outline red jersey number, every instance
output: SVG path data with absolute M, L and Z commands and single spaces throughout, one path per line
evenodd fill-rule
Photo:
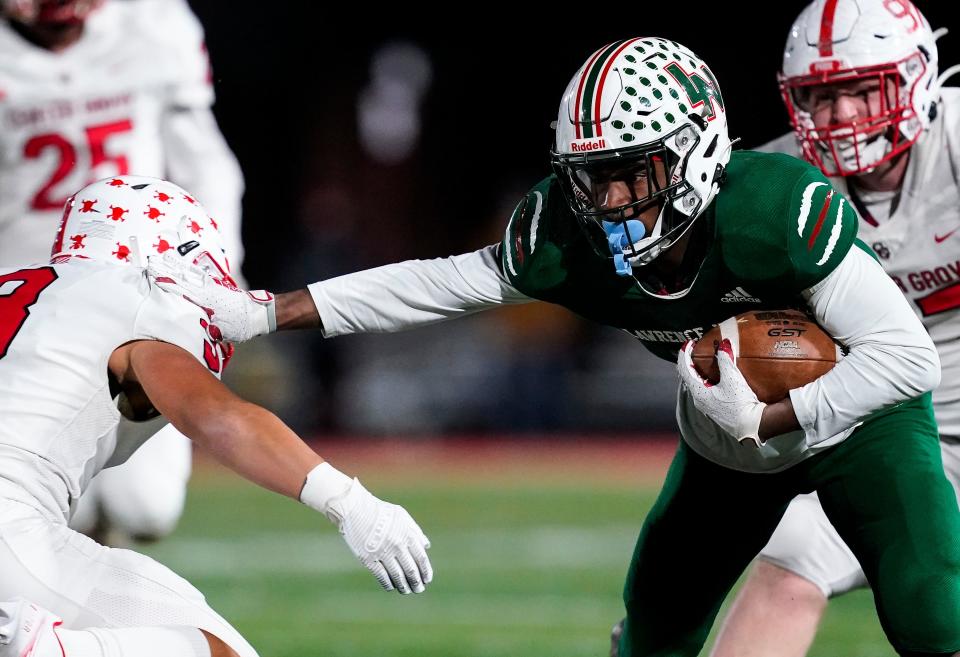
M 31 201 L 31 210 L 57 210 L 62 208 L 68 197 L 59 198 L 52 196 L 52 189 L 69 175 L 78 164 L 77 148 L 61 134 L 49 133 L 34 136 L 25 143 L 23 154 L 26 159 L 35 159 L 48 150 L 53 150 L 58 157 L 57 164 L 48 179 L 35 194 Z M 107 163 L 114 163 L 117 175 L 129 173 L 129 162 L 126 154 L 108 154 L 105 143 L 109 137 L 116 134 L 131 131 L 133 127 L 130 118 L 117 121 L 85 127 L 86 145 L 90 153 L 90 170 L 95 171 L 97 167 Z
M 16 272 L 0 275 L 0 360 L 6 355 L 10 345 L 29 315 L 29 308 L 36 303 L 42 291 L 58 278 L 52 266 L 33 269 L 24 269 Z

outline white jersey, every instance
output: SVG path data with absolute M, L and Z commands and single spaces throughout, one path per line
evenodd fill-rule
M 106 465 L 116 465 L 115 453 L 129 455 L 134 445 L 117 445 L 118 406 L 110 391 L 107 369 L 108 358 L 117 347 L 137 339 L 161 340 L 186 349 L 218 377 L 226 357 L 207 332 L 206 313 L 179 296 L 165 293 L 151 284 L 141 268 L 77 261 L 68 264 L 41 266 L 18 270 L 0 269 L 0 496 L 27 502 L 53 516 L 67 517 L 71 501 L 77 499 L 91 478 Z M 147 436 L 132 433 L 121 439 L 144 440 Z
M 238 270 L 242 253 L 238 236 L 242 179 L 237 165 L 218 130 L 210 110 L 214 98 L 201 27 L 183 0 L 112 0 L 89 16 L 79 41 L 58 53 L 32 45 L 11 28 L 8 22 L 0 19 L 0 266 L 22 266 L 49 261 L 51 243 L 67 197 L 96 179 L 129 173 L 170 179 L 199 197 L 224 230 L 232 266 Z
M 929 129 L 910 150 L 910 158 L 898 206 L 889 218 L 874 222 L 861 218 L 858 237 L 873 248 L 884 268 L 902 290 L 923 322 L 939 352 L 942 372 L 941 384 L 933 393 L 934 408 L 941 435 L 960 438 L 960 88 L 942 88 L 942 102 L 938 105 L 939 113 Z M 797 143 L 791 132 L 757 149 L 784 152 L 800 157 Z M 847 196 L 851 194 L 844 178 L 835 178 L 830 181 Z

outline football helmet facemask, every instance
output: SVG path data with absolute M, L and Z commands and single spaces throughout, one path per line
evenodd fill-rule
M 938 55 L 935 35 L 926 19 L 909 0 L 815 0 L 801 12 L 790 31 L 784 51 L 783 64 L 779 79 L 782 96 L 805 158 L 829 176 L 864 174 L 908 149 L 928 127 L 935 116 L 942 78 L 938 80 Z M 849 117 L 834 110 L 835 102 L 842 96 L 851 96 L 863 109 L 859 115 Z

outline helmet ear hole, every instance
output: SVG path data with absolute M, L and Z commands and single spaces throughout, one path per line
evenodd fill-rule
M 189 241 L 184 243 L 177 246 L 177 251 L 181 256 L 185 256 L 199 246 L 198 242 L 194 240 Z

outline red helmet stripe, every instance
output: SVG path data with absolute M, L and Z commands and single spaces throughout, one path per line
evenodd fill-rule
M 821 19 L 820 33 L 818 44 L 820 56 L 825 57 L 832 56 L 833 28 L 835 13 L 838 0 L 827 0 L 824 9 Z
M 51 257 L 55 256 L 63 250 L 64 234 L 68 217 L 75 203 L 76 196 L 74 193 L 65 203 L 59 226 L 51 251 Z
M 593 116 L 597 126 L 597 130 L 596 137 L 602 137 L 601 107 L 601 103 L 604 85 L 606 77 L 613 63 L 621 52 L 631 44 L 641 39 L 635 38 L 625 42 L 610 55 L 602 71 L 599 82 L 596 89 L 594 102 L 595 102 L 594 112 Z
M 577 139 L 581 139 L 581 126 L 580 122 L 581 110 L 581 105 L 583 97 L 583 92 L 586 79 L 593 66 L 594 62 L 607 47 L 605 46 L 596 51 L 587 63 L 583 70 L 578 87 L 573 119 L 575 126 Z

